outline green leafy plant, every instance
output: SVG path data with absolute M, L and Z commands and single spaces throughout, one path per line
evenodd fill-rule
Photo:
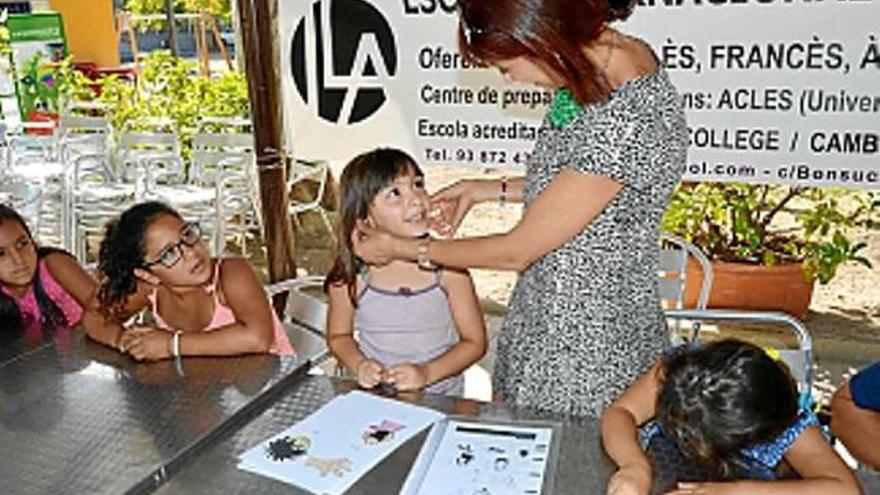
M 801 263 L 806 277 L 818 279 L 824 285 L 833 278 L 841 264 L 852 262 L 871 268 L 871 262 L 861 254 L 867 245 L 863 242 L 855 242 L 851 235 L 856 227 L 876 228 L 877 213 L 880 209 L 880 197 L 876 193 L 824 188 L 805 188 L 767 185 L 720 183 L 685 183 L 675 191 L 663 219 L 663 229 L 681 236 L 700 247 L 712 260 L 766 265 L 771 266 L 783 263 Z
M 221 22 L 230 23 L 232 16 L 231 0 L 174 0 L 173 5 L 175 13 L 198 13 L 202 11 L 216 18 Z M 165 15 L 165 0 L 127 0 L 125 4 L 125 10 L 131 14 L 140 15 Z M 165 28 L 165 20 L 157 18 L 149 20 L 137 20 L 133 24 L 143 31 L 151 29 L 156 30 Z
M 97 100 L 107 104 L 111 108 L 112 122 L 115 129 L 121 130 L 127 122 L 143 117 L 170 117 L 175 123 L 177 132 L 181 139 L 182 153 L 186 160 L 190 159 L 192 138 L 199 116 L 249 117 L 247 83 L 242 73 L 228 72 L 216 77 L 201 76 L 196 63 L 172 55 L 167 51 L 155 51 L 144 59 L 137 86 L 115 75 L 103 78 L 98 83 L 100 95 Z

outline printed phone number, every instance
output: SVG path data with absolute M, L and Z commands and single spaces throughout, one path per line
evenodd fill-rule
M 476 163 L 495 165 L 518 165 L 527 163 L 531 153 L 524 151 L 494 150 L 488 150 L 484 149 L 476 150 L 468 148 L 458 148 L 426 147 L 424 150 L 424 160 L 431 162 L 443 162 Z

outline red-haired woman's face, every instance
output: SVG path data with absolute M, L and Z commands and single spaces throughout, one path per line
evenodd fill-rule
M 508 83 L 512 83 L 516 82 L 520 83 L 531 84 L 549 89 L 554 89 L 562 85 L 550 73 L 537 62 L 521 55 L 520 57 L 492 62 L 492 65 L 497 68 Z

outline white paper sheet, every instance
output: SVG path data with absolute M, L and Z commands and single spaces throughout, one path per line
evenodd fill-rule
M 417 459 L 400 494 L 405 495 L 541 495 L 549 457 L 553 431 L 551 427 L 530 427 L 455 420 L 437 422 Z
M 318 494 L 341 494 L 400 445 L 425 428 L 444 418 L 443 414 L 430 409 L 376 396 L 357 390 L 335 398 L 298 423 L 253 447 L 240 456 L 239 468 L 295 485 Z

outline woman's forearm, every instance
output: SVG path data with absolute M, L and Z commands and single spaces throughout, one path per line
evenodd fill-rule
M 543 253 L 529 249 L 528 244 L 518 243 L 513 240 L 511 233 L 487 236 L 460 239 L 442 240 L 433 240 L 428 243 L 427 251 L 428 257 L 432 263 L 445 267 L 459 269 L 474 268 L 521 271 Z M 417 262 L 420 240 L 396 238 L 394 249 L 394 258 Z
M 483 180 L 483 179 L 473 181 L 477 186 L 473 197 L 475 203 L 480 203 L 496 201 L 501 201 L 515 203 L 523 201 L 524 177 L 510 177 L 505 179 L 501 178 Z

